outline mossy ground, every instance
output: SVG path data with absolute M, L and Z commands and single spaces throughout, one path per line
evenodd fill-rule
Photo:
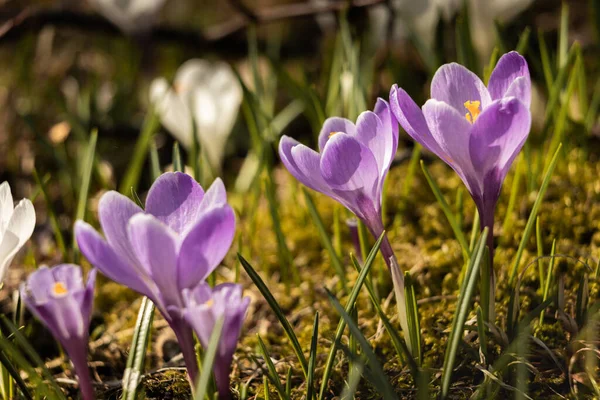
M 265 198 L 230 194 L 230 200 L 238 212 L 238 241 L 218 271 L 218 280 L 233 280 L 238 276 L 252 302 L 234 361 L 232 375 L 234 391 L 237 397 L 244 386 L 249 398 L 264 398 L 263 373 L 264 365 L 257 350 L 257 334 L 265 341 L 282 381 L 291 372 L 292 397 L 299 399 L 306 395 L 305 379 L 281 326 L 265 301 L 234 258 L 238 251 L 248 259 L 260 274 L 286 314 L 306 352 L 310 346 L 313 320 L 316 312 L 320 314 L 317 367 L 316 374 L 318 385 L 339 317 L 326 297 L 325 287 L 339 293 L 339 282 L 302 199 L 301 187 L 281 168 L 274 170 L 282 228 L 293 259 L 292 271 L 285 272 L 279 262 L 277 244 Z M 580 327 L 560 315 L 574 316 L 577 292 L 582 274 L 595 266 L 600 242 L 600 163 L 579 149 L 566 151 L 553 177 L 539 214 L 545 255 L 549 254 L 552 241 L 556 239 L 556 253 L 574 258 L 561 258 L 557 264 L 557 275 L 562 274 L 564 285 L 564 314 L 548 309 L 542 326 L 534 319 L 531 331 L 536 338 L 527 349 L 527 363 L 531 370 L 529 388 L 532 398 L 560 398 L 571 393 L 568 375 L 570 366 L 580 394 L 589 390 L 581 366 L 581 349 L 585 343 L 577 335 Z M 411 272 L 417 286 L 423 344 L 423 367 L 428 372 L 432 397 L 440 385 L 440 373 L 455 307 L 463 263 L 461 249 L 422 174 L 416 173 L 407 199 L 399 195 L 409 167 L 403 163 L 391 169 L 386 197 L 386 221 L 389 237 L 403 269 Z M 137 294 L 101 278 L 96 303 L 98 325 L 91 358 L 97 375 L 107 386 L 99 392 L 99 398 L 117 398 L 139 302 Z M 489 362 L 493 362 L 507 347 L 505 332 L 510 292 L 507 282 L 510 268 L 536 194 L 526 195 L 527 179 L 522 179 L 517 203 L 505 230 L 501 229 L 514 173 L 506 181 L 497 211 L 495 264 L 497 287 L 496 317 L 499 335 L 488 337 Z M 157 315 L 143 385 L 148 399 L 183 399 L 189 397 L 189 388 L 179 360 L 172 335 L 163 320 Z M 408 369 L 399 359 L 365 292 L 359 296 L 357 304 L 359 326 L 374 348 L 400 398 L 414 398 L 417 390 Z M 467 323 L 471 328 L 460 348 L 453 377 L 451 398 L 466 399 L 473 394 L 483 379 L 482 366 L 472 312 Z M 531 263 L 538 251 L 532 236 L 521 263 L 522 277 L 519 300 L 521 318 L 542 302 L 537 275 L 538 263 Z M 372 277 L 385 311 L 397 326 L 389 276 L 382 259 L 372 269 Z M 459 179 L 446 165 L 436 161 L 428 167 L 454 208 L 455 193 L 463 187 Z M 334 398 L 342 391 L 348 372 L 347 360 L 339 352 L 328 386 L 326 398 Z M 330 199 L 314 193 L 319 211 L 327 227 L 333 226 L 334 213 L 339 211 L 343 221 L 349 214 Z M 343 260 L 348 267 L 350 252 L 354 252 L 348 232 L 342 222 L 341 237 Z M 463 229 L 470 232 L 474 207 L 465 192 Z M 375 399 L 379 396 L 364 379 L 357 390 L 357 399 Z M 599 287 L 590 276 L 590 304 L 597 300 Z M 356 273 L 348 268 L 348 281 L 356 280 Z M 271 397 L 277 396 L 271 384 Z M 513 396 L 507 390 L 502 396 Z

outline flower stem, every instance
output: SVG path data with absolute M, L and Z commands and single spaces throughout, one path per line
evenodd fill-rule
M 95 400 L 95 395 L 88 366 L 87 357 L 87 337 L 85 339 L 68 347 L 65 346 L 65 350 L 70 358 L 73 365 L 75 373 L 78 377 L 79 387 L 83 400 Z
M 193 393 L 198 377 L 198 365 L 196 355 L 194 338 L 192 329 L 188 327 L 184 320 L 175 320 L 170 324 L 176 336 L 186 365 L 188 376 Z
M 489 258 L 487 264 L 488 269 L 487 274 L 489 281 L 489 298 L 488 302 L 489 308 L 487 313 L 488 317 L 488 322 L 492 325 L 495 321 L 495 278 L 493 262 L 494 256 L 494 215 L 495 205 L 491 208 L 491 212 L 487 212 L 482 210 L 479 211 L 481 219 L 481 232 L 487 227 L 488 231 L 486 242 L 488 248 Z

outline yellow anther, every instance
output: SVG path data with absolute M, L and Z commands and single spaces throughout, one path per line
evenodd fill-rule
M 328 137 L 329 139 L 335 135 L 336 134 L 340 132 L 333 131 L 329 133 L 329 137 Z
M 463 104 L 468 111 L 465 115 L 466 120 L 472 124 L 473 124 L 478 117 L 480 113 L 481 112 L 479 108 L 480 106 L 480 101 L 467 101 Z
M 204 304 L 209 307 L 212 307 L 214 303 L 214 300 L 211 298 L 207 300 Z
M 53 294 L 59 296 L 64 295 L 68 293 L 68 290 L 62 282 L 55 282 L 52 289 Z

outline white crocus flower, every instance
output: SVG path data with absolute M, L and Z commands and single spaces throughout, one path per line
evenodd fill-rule
M 36 218 L 34 208 L 30 200 L 26 199 L 21 199 L 15 208 L 10 187 L 7 182 L 3 182 L 0 186 L 0 283 L 5 278 L 6 271 L 16 254 L 25 243 L 31 236 L 35 226 Z
M 193 144 L 193 132 L 196 131 L 198 141 L 213 171 L 219 171 L 222 161 L 227 140 L 234 126 L 243 96 L 242 88 L 230 66 L 223 62 L 212 63 L 199 59 L 192 59 L 184 63 L 177 71 L 172 88 L 165 78 L 154 79 L 150 87 L 150 99 L 160 117 L 162 123 L 183 146 L 189 149 Z
M 129 34 L 147 31 L 152 27 L 157 17 L 159 12 L 166 0 L 90 0 L 97 11 L 116 25 L 123 31 Z

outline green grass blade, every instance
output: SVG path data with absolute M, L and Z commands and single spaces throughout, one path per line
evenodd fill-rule
M 130 352 L 127 360 L 126 369 L 123 376 L 122 384 L 123 388 L 122 399 L 127 400 L 135 400 L 137 395 L 137 389 L 140 382 L 145 363 L 146 355 L 146 351 L 148 346 L 152 325 L 155 306 L 148 298 L 144 297 L 142 300 L 135 327 Z
M 597 119 L 598 111 L 600 107 L 600 78 L 597 79 L 592 97 L 585 120 L 585 124 L 586 132 L 590 133 Z
M 422 343 L 417 303 L 413 281 L 409 272 L 406 272 L 404 276 L 405 290 L 406 310 L 409 331 L 408 335 L 410 339 L 411 345 L 410 349 L 413 356 L 418 361 L 419 365 L 422 361 L 421 343 Z
M 553 86 L 553 73 L 547 46 L 541 29 L 538 29 L 538 38 L 540 54 L 543 72 L 547 90 L 550 92 Z
M 0 363 L 5 371 L 13 380 L 17 385 L 23 395 L 25 399 L 29 400 L 33 398 L 32 397 L 26 384 L 22 378 L 19 372 L 15 368 L 3 351 L 0 351 Z M 8 393 L 6 393 L 6 394 L 8 398 Z M 3 338 L 0 340 L 4 340 Z
M 502 226 L 502 231 L 505 235 L 507 234 L 513 212 L 516 205 L 521 180 L 523 164 L 524 156 L 520 154 L 515 170 L 508 203 L 504 220 Z
M 146 115 L 141 132 L 134 147 L 129 164 L 119 187 L 119 192 L 123 194 L 128 194 L 132 188 L 136 191 L 140 179 L 145 161 L 152 142 L 152 139 L 158 128 L 160 123 L 158 116 L 154 111 L 150 111 Z
M 397 397 L 392 386 L 387 378 L 383 369 L 380 363 L 368 342 L 352 318 L 341 305 L 335 296 L 330 291 L 326 289 L 330 301 L 343 320 L 345 321 L 349 328 L 352 335 L 356 337 L 361 347 L 363 354 L 367 358 L 369 367 L 374 373 L 373 378 L 376 378 L 370 382 L 382 397 L 385 400 L 396 400 Z
M 263 357 L 263 359 L 267 367 L 267 374 L 266 374 L 270 381 L 274 384 L 277 391 L 281 400 L 284 400 L 286 397 L 285 390 L 282 384 L 276 369 L 273 363 L 269 353 L 261 337 L 257 333 L 257 337 L 260 351 Z
M 376 258 L 378 250 L 385 235 L 384 231 L 371 250 L 366 259 L 364 265 L 348 298 L 346 305 L 347 312 L 351 311 L 355 303 L 361 288 Z M 337 347 L 346 326 L 346 321 L 342 318 L 340 318 L 336 331 L 335 338 L 330 349 L 323 374 L 318 399 L 324 400 L 325 392 L 332 369 L 338 347 Z
M 317 351 L 318 345 L 319 321 L 319 314 L 317 310 L 315 317 L 313 327 L 310 350 L 309 355 L 308 367 L 307 388 L 307 400 L 312 400 L 315 394 L 314 389 L 314 376 L 316 367 L 316 363 L 318 355 Z
M 433 179 L 423 161 L 421 159 L 421 167 L 430 186 L 436 198 L 448 220 L 457 240 L 461 246 L 463 251 L 463 257 L 466 263 L 469 258 L 469 247 L 464 234 L 458 225 L 455 216 L 434 179 Z
M 152 140 L 149 151 L 150 157 L 150 162 L 151 176 L 153 181 L 157 179 L 161 174 L 162 173 L 160 165 L 159 157 L 158 152 L 156 145 L 157 144 L 153 141 Z
M 558 52 L 557 64 L 558 68 L 563 68 L 567 63 L 568 34 L 569 30 L 569 7 L 567 2 L 562 2 L 561 14 L 560 19 L 560 25 L 558 45 L 557 54 Z
M 75 220 L 85 220 L 86 209 L 88 200 L 90 183 L 94 165 L 95 153 L 98 134 L 97 129 L 94 129 L 91 133 L 86 153 L 82 170 L 82 176 Z M 75 235 L 73 235 L 73 241 L 72 246 L 74 250 L 74 263 L 79 263 L 79 253 Z
M 44 362 L 27 339 L 15 325 L 4 315 L 1 315 L 1 319 L 4 325 L 13 337 L 16 345 L 24 351 L 26 356 L 37 366 L 41 369 L 43 378 L 49 382 L 52 390 L 59 394 L 61 399 L 65 399 L 61 391 L 49 370 L 46 367 Z
M 212 332 L 209 341 L 207 348 L 205 349 L 200 377 L 194 391 L 193 400 L 204 400 L 208 390 L 211 379 L 212 371 L 223 329 L 224 321 L 224 316 L 220 316 L 216 321 Z
M 516 50 L 519 53 L 523 56 L 525 55 L 528 49 L 529 45 L 529 38 L 531 33 L 531 29 L 528 25 L 523 31 L 519 37 L 519 40 L 517 45 Z
M 514 259 L 512 264 L 509 281 L 509 285 L 512 286 L 517 273 L 523 252 L 534 229 L 535 222 L 544 196 L 551 179 L 552 175 L 557 163 L 559 154 L 562 148 L 562 144 L 559 145 L 551 161 L 543 179 L 539 192 L 532 209 L 520 242 Z
M 465 322 L 469 312 L 471 300 L 474 292 L 479 274 L 479 270 L 486 247 L 486 240 L 488 233 L 488 228 L 485 227 L 475 248 L 474 255 L 470 260 L 466 275 L 461 288 L 456 310 L 453 320 L 452 328 L 448 340 L 442 372 L 441 399 L 443 399 L 447 397 L 450 388 L 452 372 L 458 349 L 462 336 Z
M 179 145 L 178 141 L 173 144 L 172 157 L 173 170 L 177 172 L 184 172 L 185 165 L 184 165 L 181 154 Z
M 322 244 L 327 250 L 329 254 L 331 262 L 340 280 L 343 289 L 345 293 L 348 293 L 346 274 L 338 255 L 334 248 L 331 239 L 331 235 L 326 230 L 321 217 L 310 194 L 308 192 L 306 188 L 302 188 L 308 209 L 310 215 L 319 233 Z
M 303 370 L 305 377 L 308 377 L 308 364 L 296 335 L 291 325 L 287 319 L 284 313 L 263 280 L 249 263 L 241 254 L 238 254 L 238 258 L 246 272 L 250 277 L 261 293 L 273 311 L 280 322 L 287 336 L 290 341 Z
M 281 272 L 281 279 L 288 288 L 292 277 L 290 274 L 296 271 L 293 267 L 293 260 L 286 241 L 282 228 L 280 215 L 275 193 L 275 187 L 270 173 L 268 173 L 264 183 L 264 190 L 267 201 L 272 224 L 277 241 L 278 255 Z M 298 281 L 299 279 L 295 273 L 294 276 L 295 280 Z
M 401 360 L 407 362 L 414 380 L 417 381 L 417 378 L 420 372 L 418 366 L 412 356 L 405 342 L 391 323 L 389 319 L 385 314 L 376 295 L 372 285 L 367 279 L 365 285 L 368 291 L 372 304 L 381 320 L 392 341 L 392 344 Z M 357 272 L 361 273 L 361 268 L 356 258 L 351 257 L 354 266 Z
M 494 69 L 496 64 L 499 57 L 499 49 L 498 47 L 494 47 L 487 66 L 484 67 L 483 75 L 483 79 L 486 85 L 488 84 L 491 74 Z
M 556 239 L 554 239 L 552 245 L 550 255 L 550 260 L 548 269 L 547 274 L 545 280 L 545 284 L 543 288 L 543 295 L 542 300 L 545 301 L 549 298 L 550 286 L 553 279 L 555 259 L 556 243 Z M 542 310 L 540 314 L 538 325 L 540 326 L 543 324 L 544 316 L 544 310 Z
M 62 260 L 67 258 L 67 251 L 64 238 L 55 212 L 52 203 L 45 186 L 41 180 L 36 169 L 34 167 L 33 172 L 33 176 L 37 184 L 40 189 L 44 199 L 46 203 L 48 216 L 54 233 L 57 244 L 62 256 Z
M 347 383 L 342 392 L 340 396 L 340 400 L 354 400 L 354 396 L 356 392 L 357 388 L 362 376 L 364 369 L 364 365 L 359 362 L 354 362 L 348 376 Z

